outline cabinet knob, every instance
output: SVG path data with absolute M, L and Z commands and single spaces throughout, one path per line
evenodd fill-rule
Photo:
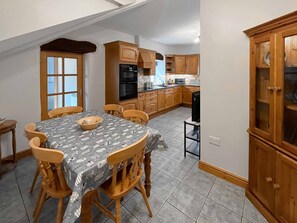
M 275 92 L 279 92 L 283 89 L 280 87 L 275 87 L 274 90 Z
M 273 181 L 271 177 L 265 177 L 266 182 L 271 183 Z
M 280 189 L 280 185 L 276 183 L 274 183 L 273 186 L 275 190 Z
M 267 90 L 272 91 L 274 90 L 274 87 L 268 86 L 267 85 Z

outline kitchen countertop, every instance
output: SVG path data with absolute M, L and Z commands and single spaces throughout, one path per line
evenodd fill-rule
M 198 87 L 201 85 L 195 84 L 186 84 L 180 85 L 174 84 L 170 84 L 165 86 L 159 85 L 154 85 L 153 88 L 146 89 L 142 88 L 138 88 L 138 93 L 140 93 L 152 91 L 163 89 L 164 89 L 180 86 L 193 86 Z

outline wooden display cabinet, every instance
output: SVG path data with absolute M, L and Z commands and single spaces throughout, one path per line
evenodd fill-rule
M 247 190 L 247 194 L 251 200 L 259 209 L 269 222 L 287 222 L 285 223 L 297 222 L 297 10 L 295 12 L 263 24 L 245 31 L 250 38 L 250 123 L 249 132 L 250 136 L 249 177 L 249 186 Z
M 173 55 L 166 55 L 165 59 L 166 61 L 166 73 L 174 73 L 174 59 Z

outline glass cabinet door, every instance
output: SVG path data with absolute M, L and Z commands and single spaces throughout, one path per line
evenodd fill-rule
M 282 87 L 277 88 L 282 94 L 282 117 L 282 140 L 285 147 L 289 148 L 292 152 L 297 153 L 297 31 L 296 34 L 284 37 L 283 41 L 284 45 L 283 66 L 283 70 Z M 280 90 L 283 89 L 283 91 Z
M 272 121 L 273 113 L 273 87 L 273 78 L 271 74 L 271 65 L 272 61 L 270 60 L 271 56 L 270 43 L 269 37 L 265 39 L 255 40 L 252 48 L 251 69 L 251 99 L 251 131 L 256 133 L 267 139 L 272 139 L 273 135 L 273 119 Z

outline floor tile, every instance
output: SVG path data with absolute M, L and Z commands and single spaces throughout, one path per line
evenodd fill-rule
M 238 215 L 234 213 L 233 212 L 208 198 L 205 203 L 203 207 L 197 222 L 200 223 L 241 223 L 241 216 Z
M 26 217 L 26 211 L 25 209 L 21 198 L 12 201 L 1 207 L 0 212 L 0 219 L 5 219 L 5 223 L 11 223 L 19 221 L 25 217 Z
M 179 181 L 181 181 L 185 176 L 190 169 L 190 167 L 182 165 L 176 164 L 178 163 L 173 160 L 167 162 L 160 170 L 166 174 Z
M 208 195 L 215 180 L 215 177 L 209 174 L 207 174 L 197 173 L 191 170 L 190 170 L 183 180 L 182 183 L 183 184 L 202 194 L 206 196 Z
M 254 223 L 252 222 L 251 222 L 248 220 L 244 218 L 242 218 L 242 222 L 240 223 Z
M 267 223 L 267 221 L 261 214 L 253 205 L 246 197 L 245 199 L 244 206 L 243 217 L 248 220 L 252 222 L 261 223 Z
M 165 203 L 161 209 L 153 219 L 152 222 L 155 223 L 194 223 L 194 221 L 174 207 L 167 203 Z
M 175 147 L 169 146 L 167 147 L 169 148 L 161 148 L 155 151 L 166 157 L 170 159 L 174 157 L 179 151 L 180 150 L 173 148 Z
M 244 189 L 240 187 L 233 185 L 228 184 L 225 182 L 216 179 L 208 197 L 225 207 L 238 214 L 241 216 L 243 211 L 244 201 L 245 196 L 244 193 Z
M 12 201 L 16 200 L 20 200 L 21 199 L 21 195 L 19 191 L 18 186 L 15 182 L 14 184 L 11 184 L 10 187 L 6 187 L 1 189 L 0 192 L 0 207 L 6 205 Z
M 124 205 L 126 209 L 130 212 L 141 222 L 149 222 L 151 219 L 148 214 L 148 211 L 145 205 L 142 195 L 139 193 L 137 193 L 126 203 Z M 156 214 L 165 202 L 165 201 L 158 196 L 154 193 L 152 192 L 150 197 L 148 198 L 151 209 L 152 209 L 153 215 Z
M 179 182 L 171 177 L 167 176 L 167 175 L 160 171 L 152 178 L 152 186 L 151 190 L 163 199 L 166 200 L 175 189 L 178 186 Z
M 164 156 L 159 153 L 153 151 L 151 157 L 151 166 L 157 169 L 158 170 L 159 170 L 170 161 L 170 159 Z
M 139 222 L 125 207 L 121 207 L 121 222 L 126 223 L 139 223 Z M 114 221 L 110 219 L 105 223 L 114 223 Z
M 30 223 L 30 222 L 27 216 L 26 216 L 21 219 L 15 222 L 18 223 Z
M 7 173 L 2 176 L 1 175 L 0 184 L 0 191 L 3 188 L 9 187 L 13 184 L 16 184 L 17 182 L 14 172 L 15 171 L 11 171 Z
M 171 195 L 167 201 L 169 203 L 179 210 L 181 211 L 194 220 L 197 220 L 203 205 L 206 199 L 206 197 L 201 194 L 182 184 L 180 184 L 177 188 Z
M 195 164 L 198 159 L 198 157 L 188 153 L 187 153 L 185 158 L 184 156 L 184 151 L 182 150 L 181 149 L 178 153 L 173 156 L 173 161 L 174 159 L 177 163 L 177 164 L 186 166 L 191 167 Z

